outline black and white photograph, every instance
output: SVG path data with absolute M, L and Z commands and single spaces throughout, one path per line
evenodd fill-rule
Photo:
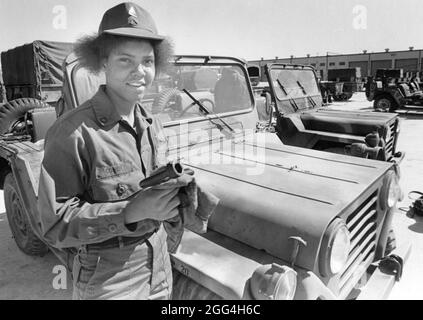
M 419 0 L 297 0 L 131 0 L 0 0 L 0 300 L 162 300 L 155 310 L 157 316 L 203 317 L 216 315 L 255 317 L 265 314 L 265 300 L 423 300 L 423 2 Z

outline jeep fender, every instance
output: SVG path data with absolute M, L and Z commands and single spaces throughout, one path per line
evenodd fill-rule
M 182 241 L 176 253 L 171 255 L 173 267 L 180 272 L 194 281 L 225 299 L 253 299 L 250 289 L 250 284 L 251 278 L 255 270 L 264 264 L 273 263 L 277 263 L 281 265 L 289 266 L 287 262 L 276 258 L 260 250 L 257 250 L 211 231 L 208 232 L 207 238 L 196 234 L 186 229 L 185 230 Z M 313 300 L 320 299 L 336 299 L 335 295 L 325 285 L 313 272 L 300 268 L 293 268 L 297 273 L 297 284 L 296 293 L 294 299 L 309 299 Z M 218 237 L 222 237 L 218 242 L 225 243 L 225 248 L 214 241 L 209 240 Z M 246 249 L 251 259 L 246 257 Z
M 296 293 L 293 300 L 333 300 L 337 299 L 330 289 L 325 286 L 324 284 L 313 272 L 301 269 L 297 269 L 297 286 Z

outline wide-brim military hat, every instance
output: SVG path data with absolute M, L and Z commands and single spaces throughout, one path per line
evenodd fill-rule
M 159 41 L 163 40 L 165 37 L 158 34 L 157 28 L 153 19 L 149 13 L 138 5 L 131 2 L 124 2 L 106 11 L 100 24 L 98 33 L 99 35 L 103 33 L 140 38 Z

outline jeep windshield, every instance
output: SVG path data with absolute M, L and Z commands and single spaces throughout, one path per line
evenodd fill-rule
M 271 89 L 280 113 L 290 113 L 313 108 L 321 106 L 321 96 L 314 70 L 310 67 L 276 64 L 268 65 L 266 69 Z
M 172 64 L 168 71 L 160 76 L 146 94 L 143 101 L 143 106 L 159 117 L 163 123 L 189 119 L 195 120 L 206 119 L 205 115 L 216 116 L 232 115 L 236 113 L 248 111 L 253 107 L 253 98 L 248 83 L 248 77 L 241 66 L 236 64 L 223 64 L 219 61 L 211 62 L 204 64 L 199 61 L 195 64 L 186 62 L 177 62 Z M 204 106 L 202 109 L 194 99 Z
M 254 105 L 253 94 L 249 85 L 248 76 L 242 66 L 242 61 L 226 58 L 196 57 L 181 57 L 177 56 L 166 72 L 158 75 L 152 86 L 147 91 L 142 101 L 142 106 L 159 118 L 164 125 L 182 121 L 205 121 L 215 118 L 216 123 L 222 122 L 219 118 L 242 113 L 250 112 Z M 79 105 L 94 95 L 100 84 L 104 83 L 104 77 L 100 75 L 94 75 L 89 73 L 77 64 L 71 72 L 72 84 L 76 99 L 75 104 Z M 200 107 L 192 98 L 193 96 L 204 108 Z

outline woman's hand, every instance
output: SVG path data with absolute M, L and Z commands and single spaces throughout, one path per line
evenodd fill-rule
M 158 189 L 151 188 L 141 191 L 136 195 L 126 207 L 124 211 L 126 224 L 130 224 L 136 222 L 147 219 L 152 219 L 160 221 L 168 220 L 178 215 L 178 207 L 180 203 L 178 195 L 179 188 L 174 188 Z

